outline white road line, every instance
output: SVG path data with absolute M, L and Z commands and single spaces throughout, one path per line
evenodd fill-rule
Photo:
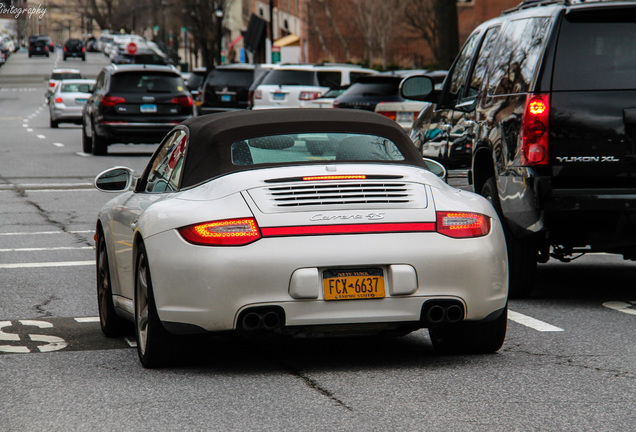
M 99 322 L 101 318 L 97 317 L 77 317 L 79 318 L 74 318 L 75 321 L 79 323 L 84 323 Z
M 33 129 L 31 128 L 27 128 L 26 131 L 29 132 L 33 132 Z
M 609 301 L 611 302 L 606 302 L 602 304 L 605 307 L 611 309 L 628 314 L 636 315 L 636 302 L 627 303 L 619 301 Z
M 32 235 L 40 235 L 63 234 L 75 234 L 94 233 L 94 230 L 76 230 L 74 231 L 53 231 L 31 232 L 16 232 L 0 233 L 0 236 L 11 236 Z
M 53 145 L 59 148 L 66 146 L 62 143 L 54 142 Z
M 509 310 L 508 313 L 508 319 L 515 322 L 542 332 L 557 332 L 564 331 L 563 329 L 556 327 L 544 322 L 528 316 Z
M 125 337 L 124 339 L 128 344 L 129 346 L 134 348 L 137 347 L 137 343 L 135 339 L 130 337 Z
M 57 267 L 80 266 L 84 266 L 95 265 L 95 260 L 89 261 L 77 261 L 55 262 L 46 262 L 24 263 L 0 264 L 0 269 L 26 268 L 34 268 Z
M 71 250 L 78 250 L 95 249 L 91 246 L 85 246 L 83 247 L 52 247 L 44 248 L 46 247 L 32 248 L 12 248 L 0 249 L 0 252 L 25 252 L 48 251 Z
M 38 134 L 37 136 L 36 134 L 37 138 L 42 139 L 46 139 L 46 136 L 44 135 Z
M 75 154 L 82 157 L 91 157 L 91 154 L 90 154 L 83 152 L 76 152 Z

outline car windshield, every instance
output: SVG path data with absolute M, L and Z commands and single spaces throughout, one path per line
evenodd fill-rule
M 394 96 L 398 94 L 400 81 L 398 80 L 390 79 L 385 81 L 367 82 L 359 82 L 354 84 L 344 93 L 343 97 L 350 96 L 360 96 L 364 97 L 379 96 Z
M 120 92 L 129 93 L 147 93 L 151 92 L 168 93 L 175 93 L 184 91 L 182 79 L 180 77 L 172 74 L 140 72 L 127 72 L 123 73 L 119 73 L 113 76 L 111 90 L 114 93 Z
M 348 162 L 357 161 L 403 161 L 405 157 L 394 143 L 386 138 L 374 135 L 339 133 L 322 133 L 292 134 L 263 136 L 235 142 L 232 145 L 232 161 L 234 165 L 283 164 L 287 163 L 312 162 L 324 160 Z

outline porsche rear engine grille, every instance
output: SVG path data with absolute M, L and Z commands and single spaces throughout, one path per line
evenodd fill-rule
M 404 183 L 356 183 L 334 184 L 309 184 L 274 187 L 267 188 L 275 206 L 282 207 L 315 206 L 357 204 L 403 204 L 411 202 L 412 196 L 411 186 Z

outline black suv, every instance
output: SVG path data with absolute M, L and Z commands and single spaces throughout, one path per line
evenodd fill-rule
M 249 93 L 249 89 L 256 77 L 257 72 L 255 64 L 232 64 L 219 66 L 209 71 L 198 95 L 199 101 L 197 109 L 197 113 L 200 115 L 248 108 Z
M 174 66 L 146 65 L 110 65 L 103 68 L 97 78 L 94 90 L 83 109 L 82 140 L 84 152 L 99 155 L 106 155 L 108 145 L 114 143 L 158 143 L 174 126 L 193 116 L 193 102 L 190 94 L 185 87 L 182 77 Z
M 435 106 L 422 112 L 414 124 L 411 136 L 424 155 L 436 155 L 441 148 L 447 159 L 440 162 L 453 161 L 464 170 L 475 191 L 490 200 L 504 223 L 508 245 L 511 296 L 522 297 L 530 294 L 537 262 L 545 262 L 551 257 L 567 262 L 579 253 L 598 252 L 621 254 L 625 259 L 636 260 L 636 90 L 634 84 L 636 77 L 636 2 L 614 2 L 527 1 L 481 25 L 470 35 L 452 67 L 441 91 L 435 91 L 431 78 L 410 76 L 401 84 L 404 97 L 432 102 Z M 461 148 L 465 151 L 453 157 L 453 148 Z
M 82 41 L 78 39 L 69 39 L 64 43 L 63 50 L 63 60 L 66 61 L 68 57 L 81 58 L 84 62 L 86 59 L 86 49 Z
M 40 36 L 36 36 L 38 37 L 33 37 L 29 39 L 28 55 L 29 58 L 35 55 L 42 55 L 48 57 L 50 56 L 50 47 L 51 49 L 50 40 L 48 37 Z

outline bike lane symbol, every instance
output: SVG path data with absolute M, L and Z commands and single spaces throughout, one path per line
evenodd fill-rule
M 27 332 L 22 339 L 20 334 L 7 332 L 3 330 L 4 328 L 15 327 L 19 329 L 17 325 L 10 321 L 0 321 L 0 348 L 0 352 L 11 353 L 28 353 L 37 350 L 41 352 L 49 352 L 61 350 L 68 346 L 67 342 L 59 337 L 50 335 Z M 36 327 L 42 329 L 54 328 L 52 323 L 46 321 L 36 320 L 19 320 L 18 322 L 21 326 L 30 327 Z M 1 344 L 3 342 L 19 342 L 10 344 Z

